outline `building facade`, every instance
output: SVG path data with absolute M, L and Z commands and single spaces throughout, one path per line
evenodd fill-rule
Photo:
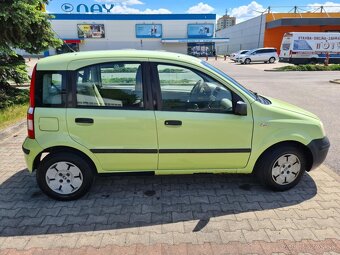
M 216 43 L 216 50 L 217 54 L 229 54 L 241 50 L 251 49 L 263 47 L 274 47 L 279 51 L 284 33 L 290 32 L 340 32 L 340 13 L 267 13 L 246 21 L 245 21 L 234 26 L 223 29 L 216 32 L 216 37 L 224 37 L 229 38 L 229 42 Z
M 227 38 L 215 38 L 215 30 L 216 14 L 73 14 L 51 14 L 55 17 L 51 21 L 52 28 L 58 37 L 64 41 L 64 45 L 60 48 L 56 49 L 51 49 L 44 55 L 52 55 L 65 52 L 72 51 L 112 50 L 119 49 L 157 50 L 162 50 L 187 54 L 198 56 L 212 55 L 215 50 L 215 42 L 227 42 Z
M 216 30 L 218 31 L 224 29 L 228 27 L 234 26 L 236 23 L 236 17 L 232 17 L 227 14 L 223 15 L 225 16 L 220 17 L 217 21 L 217 26 Z

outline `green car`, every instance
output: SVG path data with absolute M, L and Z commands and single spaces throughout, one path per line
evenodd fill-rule
M 272 189 L 281 191 L 290 189 L 298 183 L 305 172 L 317 167 L 325 160 L 330 145 L 321 122 L 314 114 L 284 102 L 262 96 L 248 90 L 221 71 L 204 61 L 181 54 L 151 51 L 99 51 L 72 53 L 49 57 L 40 60 L 33 71 L 30 92 L 30 105 L 27 116 L 28 136 L 22 145 L 29 172 L 36 170 L 37 182 L 42 191 L 52 198 L 60 200 L 71 200 L 79 198 L 89 190 L 96 174 L 139 172 L 161 175 L 178 174 L 211 173 L 217 174 L 228 173 L 250 174 L 254 172 L 264 184 Z

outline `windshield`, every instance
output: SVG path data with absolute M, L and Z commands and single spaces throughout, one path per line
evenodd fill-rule
M 240 55 L 241 54 L 245 54 L 249 52 L 248 50 L 244 50 L 246 51 L 241 51 Z
M 235 80 L 226 74 L 222 71 L 210 64 L 205 61 L 201 61 L 202 64 L 207 67 L 213 71 L 217 73 L 227 80 L 240 89 L 248 95 L 252 97 L 255 101 L 256 100 L 257 96 L 253 93 L 247 89 Z

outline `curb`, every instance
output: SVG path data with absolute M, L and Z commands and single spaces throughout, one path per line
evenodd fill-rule
M 10 136 L 16 133 L 17 133 L 18 130 L 23 128 L 26 124 L 26 120 L 22 120 L 22 121 L 16 123 L 11 126 L 6 128 L 7 129 L 1 130 L 0 131 L 0 141 L 2 141 L 9 137 Z

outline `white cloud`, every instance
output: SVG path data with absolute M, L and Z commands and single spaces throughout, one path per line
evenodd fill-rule
M 250 4 L 241 6 L 231 9 L 231 11 L 229 13 L 231 16 L 236 17 L 236 22 L 239 23 L 244 21 L 255 17 L 261 15 L 261 11 L 262 13 L 265 9 L 263 6 L 255 1 L 252 1 Z
M 190 7 L 186 12 L 187 13 L 210 13 L 214 11 L 214 8 L 211 6 L 207 4 L 205 4 L 202 2 L 201 2 L 196 5 Z
M 309 11 L 313 11 L 321 7 L 319 6 L 324 6 L 325 11 L 328 12 L 340 12 L 340 3 L 338 3 L 327 1 L 328 2 L 320 3 L 314 3 L 308 4 L 308 9 Z M 320 11 L 320 10 L 321 9 L 317 10 Z
M 111 4 L 124 5 L 141 5 L 145 3 L 139 0 L 96 0 L 96 2 L 109 4 L 113 3 Z
M 148 14 L 171 14 L 172 12 L 170 10 L 162 8 L 157 9 L 153 9 L 153 10 L 148 8 L 148 9 L 145 10 L 141 13 Z

